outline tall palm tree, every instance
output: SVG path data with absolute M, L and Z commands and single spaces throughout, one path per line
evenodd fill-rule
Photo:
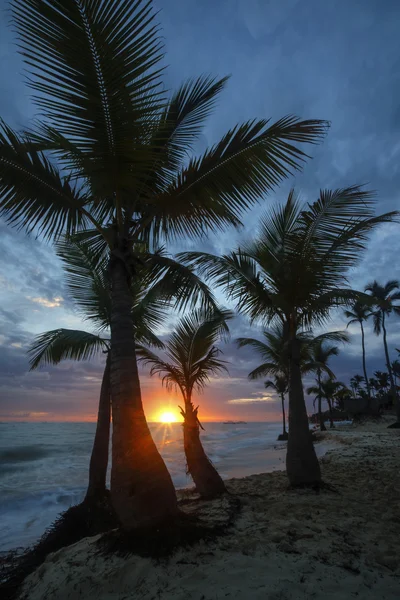
M 307 394 L 317 394 L 326 400 L 328 404 L 329 412 L 330 424 L 330 428 L 335 428 L 333 417 L 333 403 L 339 390 L 347 390 L 345 384 L 339 381 L 335 381 L 332 377 L 329 376 L 319 381 L 317 386 L 312 386 L 307 389 Z M 326 430 L 325 426 L 323 430 Z
M 197 490 L 202 497 L 209 498 L 217 496 L 225 491 L 225 486 L 220 476 L 208 458 L 201 443 L 200 436 L 200 422 L 198 416 L 198 408 L 193 405 L 193 390 L 202 391 L 211 375 L 226 370 L 226 363 L 218 357 L 221 352 L 215 344 L 222 334 L 227 331 L 226 320 L 231 314 L 225 311 L 212 314 L 196 311 L 182 319 L 165 344 L 166 361 L 147 349 L 140 349 L 139 358 L 146 364 L 151 365 L 150 374 L 159 374 L 162 378 L 162 382 L 170 389 L 175 385 L 180 391 L 184 401 L 184 407 L 180 409 L 183 417 L 184 445 L 188 473 L 192 476 Z
M 239 226 L 241 214 L 259 201 L 294 170 L 300 168 L 307 156 L 298 144 L 317 143 L 326 132 L 326 122 L 314 120 L 302 121 L 291 115 L 271 124 L 265 118 L 236 125 L 202 155 L 189 158 L 201 130 L 227 80 L 203 76 L 186 81 L 172 96 L 165 92 L 162 39 L 151 0 L 45 0 L 11 0 L 12 16 L 20 48 L 27 67 L 29 85 L 35 92 L 34 101 L 40 112 L 40 118 L 29 132 L 16 133 L 3 122 L 0 131 L 0 213 L 9 223 L 39 234 L 46 239 L 54 239 L 62 232 L 70 234 L 85 230 L 101 257 L 108 253 L 111 288 L 111 349 L 110 360 L 113 431 L 111 483 L 112 500 L 121 523 L 126 529 L 157 525 L 178 514 L 177 498 L 170 475 L 152 439 L 143 410 L 137 365 L 130 288 L 137 269 L 136 245 L 156 237 L 195 236 L 230 225 Z
M 359 323 L 361 330 L 362 354 L 362 360 L 364 377 L 366 384 L 368 399 L 370 401 L 371 392 L 366 367 L 365 335 L 363 323 L 373 314 L 370 306 L 361 301 L 356 301 L 349 309 L 344 311 L 345 316 L 348 320 L 347 327 L 355 323 Z
M 380 335 L 382 331 L 386 365 L 390 380 L 390 392 L 396 408 L 396 426 L 400 427 L 400 399 L 397 394 L 388 350 L 387 339 L 386 320 L 392 312 L 400 316 L 400 305 L 394 303 L 400 300 L 400 291 L 395 291 L 400 289 L 400 283 L 396 280 L 390 280 L 384 285 L 380 284 L 375 280 L 366 286 L 365 291 L 369 292 L 376 309 L 373 318 L 375 335 Z
M 326 373 L 332 380 L 336 377 L 329 367 L 328 364 L 330 358 L 339 354 L 339 347 L 327 344 L 326 340 L 320 338 L 311 345 L 311 363 L 306 370 L 316 372 L 316 378 L 317 386 L 312 389 L 317 389 L 316 396 L 318 403 L 318 416 L 321 431 L 327 430 L 326 429 L 322 413 L 322 400 L 323 396 L 322 383 L 322 372 Z M 346 332 L 336 332 L 339 341 L 345 342 L 349 341 Z
M 289 373 L 290 367 L 289 360 L 287 331 L 283 324 L 278 322 L 275 327 L 263 331 L 264 342 L 253 338 L 239 338 L 236 340 L 239 348 L 249 346 L 252 348 L 260 355 L 264 362 L 249 373 L 248 377 L 252 380 L 270 375 L 279 376 L 285 378 L 289 382 Z M 348 341 L 348 335 L 344 332 L 326 332 L 314 338 L 311 330 L 303 332 L 298 332 L 298 338 L 301 342 L 300 351 L 300 366 L 302 375 L 316 370 L 331 373 L 326 364 L 329 357 L 320 356 L 322 353 L 323 344 L 329 341 Z
M 287 376 L 283 374 L 279 375 L 278 374 L 274 376 L 274 380 L 269 380 L 265 381 L 265 388 L 271 388 L 281 397 L 283 427 L 282 434 L 277 437 L 279 441 L 288 440 L 288 434 L 286 428 L 285 402 L 285 396 L 288 390 L 288 380 Z
M 111 412 L 110 383 L 110 342 L 109 333 L 111 318 L 111 301 L 108 280 L 108 262 L 106 258 L 99 263 L 93 250 L 85 243 L 73 238 L 67 238 L 59 241 L 56 245 L 56 250 L 63 263 L 67 275 L 66 280 L 67 290 L 83 318 L 90 322 L 96 333 L 77 330 L 59 329 L 46 332 L 36 337 L 29 350 L 31 370 L 49 364 L 57 365 L 63 360 L 87 360 L 100 353 L 105 353 L 107 357 L 101 387 L 96 430 L 89 468 L 89 479 L 85 502 L 92 505 L 91 510 L 95 510 L 96 504 L 101 503 L 106 495 L 106 478 L 108 462 Z M 135 326 L 135 341 L 139 344 L 145 344 L 161 348 L 164 346 L 153 332 L 156 327 L 166 319 L 168 307 L 181 305 L 180 297 L 184 295 L 184 306 L 191 302 L 194 306 L 200 299 L 206 306 L 215 307 L 212 295 L 193 272 L 169 257 L 159 248 L 154 254 L 142 251 L 142 262 L 136 278 L 131 284 L 132 304 L 132 315 Z
M 289 435 L 286 466 L 291 485 L 319 485 L 321 478 L 320 468 L 309 432 L 309 425 L 303 390 L 300 358 L 301 342 L 298 333 L 314 324 L 320 325 L 328 319 L 332 308 L 350 303 L 362 295 L 349 289 L 346 277 L 348 270 L 357 263 L 367 242 L 368 235 L 378 224 L 394 220 L 397 212 L 374 217 L 375 201 L 371 193 L 354 186 L 346 189 L 321 191 L 317 201 L 305 206 L 300 203 L 292 189 L 285 204 L 274 208 L 262 219 L 259 236 L 253 241 L 227 255 L 220 257 L 198 252 L 183 253 L 183 259 L 190 264 L 195 265 L 219 286 L 225 289 L 229 298 L 235 302 L 238 310 L 249 317 L 252 322 L 260 321 L 266 325 L 277 321 L 281 322 L 288 337 L 289 367 Z

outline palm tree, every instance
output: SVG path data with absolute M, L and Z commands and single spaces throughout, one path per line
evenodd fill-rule
M 365 337 L 364 328 L 363 324 L 372 314 L 371 307 L 361 301 L 355 301 L 351 308 L 344 311 L 344 313 L 347 319 L 350 319 L 347 324 L 347 327 L 355 323 L 359 323 L 361 330 L 362 352 L 362 360 L 365 383 L 366 383 L 368 397 L 368 401 L 370 401 L 370 387 L 366 367 Z
M 346 277 L 348 271 L 360 258 L 370 232 L 379 224 L 393 220 L 397 213 L 373 217 L 375 202 L 371 193 L 354 187 L 332 191 L 321 191 L 318 201 L 305 206 L 301 205 L 292 189 L 285 205 L 272 209 L 262 220 L 258 238 L 229 254 L 220 257 L 198 252 L 183 253 L 183 259 L 203 272 L 218 286 L 223 287 L 240 312 L 248 316 L 252 322 L 260 321 L 266 325 L 280 320 L 288 338 L 289 368 L 289 435 L 286 466 L 291 485 L 319 485 L 321 478 L 320 468 L 309 432 L 309 425 L 303 390 L 300 358 L 301 342 L 298 333 L 314 324 L 320 325 L 328 319 L 332 308 L 350 303 L 362 295 L 349 289 Z
M 110 341 L 108 333 L 110 328 L 111 310 L 111 301 L 108 280 L 108 262 L 106 258 L 99 264 L 94 251 L 85 243 L 72 238 L 67 238 L 56 243 L 56 252 L 63 262 L 67 276 L 66 282 L 69 295 L 75 302 L 83 318 L 90 322 L 97 333 L 77 330 L 59 329 L 46 332 L 36 337 L 29 350 L 31 370 L 49 364 L 57 365 L 63 360 L 88 360 L 100 353 L 105 353 L 107 357 L 101 387 L 96 430 L 89 468 L 89 481 L 85 499 L 85 503 L 92 504 L 92 512 L 107 494 L 106 479 L 108 462 L 111 412 L 110 395 Z M 135 323 L 135 341 L 139 344 L 146 344 L 160 348 L 164 346 L 153 332 L 156 327 L 165 320 L 167 310 L 173 303 L 176 308 L 182 304 L 179 297 L 184 296 L 184 305 L 190 303 L 195 304 L 201 299 L 204 305 L 215 307 L 212 295 L 194 273 L 165 254 L 161 248 L 154 253 L 142 252 L 142 263 L 135 279 L 131 284 L 133 322 Z
M 324 338 L 320 338 L 314 341 L 310 348 L 311 352 L 310 363 L 306 368 L 308 372 L 312 371 L 316 373 L 316 377 L 317 387 L 312 389 L 317 389 L 316 396 L 318 403 L 318 415 L 321 432 L 326 430 L 322 412 L 322 400 L 323 396 L 322 385 L 322 372 L 327 373 L 330 378 L 334 380 L 335 376 L 327 364 L 330 358 L 339 354 L 339 349 L 337 346 L 329 345 Z M 336 332 L 338 341 L 347 342 L 349 341 L 346 332 Z
M 400 376 L 400 361 L 397 359 L 392 362 L 391 366 L 393 374 L 396 390 L 397 392 L 398 387 L 397 380 Z
M 386 397 L 390 388 L 391 383 L 389 374 L 386 372 L 379 371 L 375 371 L 374 374 L 375 377 L 377 382 L 377 387 L 378 393 L 381 397 Z
M 111 291 L 111 331 L 110 380 L 113 426 L 111 490 L 113 504 L 122 526 L 128 529 L 159 524 L 178 514 L 176 494 L 170 475 L 152 439 L 144 414 L 137 366 L 130 287 L 137 269 L 137 245 L 159 237 L 196 236 L 231 225 L 239 226 L 241 214 L 259 201 L 291 173 L 302 165 L 307 156 L 298 144 L 317 143 L 326 132 L 327 122 L 314 120 L 302 121 L 289 115 L 270 125 L 266 119 L 252 120 L 235 126 L 200 156 L 189 158 L 201 130 L 227 80 L 203 76 L 188 80 L 170 97 L 163 84 L 163 52 L 162 39 L 151 0 L 45 0 L 12 0 L 12 17 L 40 116 L 29 132 L 16 133 L 2 121 L 0 131 L 0 214 L 9 223 L 39 234 L 45 239 L 55 239 L 61 233 L 86 232 L 101 257 L 108 254 Z
M 384 285 L 380 284 L 375 280 L 366 286 L 365 291 L 370 292 L 374 306 L 376 307 L 373 317 L 375 334 L 380 335 L 383 331 L 383 340 L 386 363 L 387 370 L 389 375 L 390 383 L 390 393 L 395 404 L 396 408 L 396 426 L 400 427 L 400 399 L 397 394 L 388 349 L 387 340 L 386 319 L 393 311 L 396 315 L 400 315 L 400 305 L 394 304 L 394 302 L 400 300 L 400 291 L 395 292 L 400 288 L 400 283 L 396 280 L 390 280 Z
M 249 373 L 248 378 L 252 380 L 270 375 L 278 376 L 284 378 L 289 382 L 289 368 L 288 340 L 285 334 L 286 330 L 282 323 L 277 322 L 277 325 L 269 330 L 263 330 L 264 342 L 253 338 L 239 338 L 236 340 L 239 348 L 247 346 L 251 347 L 260 355 L 264 362 Z M 312 336 L 312 331 L 299 332 L 298 338 L 301 342 L 300 353 L 300 360 L 301 372 L 304 374 L 317 370 L 332 373 L 326 365 L 328 359 L 320 356 L 323 346 L 328 340 L 333 341 L 348 341 L 348 335 L 344 332 L 327 332 L 315 337 Z M 318 347 L 320 351 L 318 355 Z
M 366 380 L 361 375 L 355 374 L 350 380 L 350 384 L 353 391 L 354 396 L 356 397 L 356 395 L 360 393 L 361 388 L 361 384 Z
M 282 409 L 283 430 L 281 435 L 277 436 L 279 441 L 288 440 L 288 434 L 286 428 L 285 403 L 285 395 L 288 390 L 288 379 L 286 375 L 282 374 L 283 375 L 275 375 L 274 380 L 267 380 L 265 383 L 265 388 L 271 388 L 281 397 Z
M 139 353 L 140 360 L 147 364 L 151 365 L 150 375 L 159 374 L 162 378 L 162 382 L 170 389 L 175 385 L 180 391 L 184 401 L 184 408 L 180 407 L 183 418 L 184 446 L 188 472 L 192 477 L 198 492 L 203 498 L 211 498 L 221 494 L 225 491 L 225 486 L 220 476 L 208 458 L 201 443 L 200 436 L 200 429 L 201 425 L 198 416 L 198 407 L 193 406 L 193 390 L 202 391 L 211 375 L 226 370 L 225 362 L 219 358 L 220 350 L 214 345 L 222 334 L 227 331 L 226 320 L 231 315 L 226 311 L 210 314 L 200 311 L 196 311 L 182 319 L 165 344 L 166 361 L 147 349 L 141 349 Z
M 324 379 L 319 381 L 317 386 L 312 386 L 307 389 L 307 394 L 317 394 L 322 397 L 327 401 L 329 410 L 330 420 L 330 428 L 335 428 L 333 417 L 333 402 L 336 398 L 337 394 L 340 390 L 347 390 L 346 386 L 342 382 L 336 381 L 331 377 L 329 376 Z M 325 426 L 323 430 L 326 430 Z

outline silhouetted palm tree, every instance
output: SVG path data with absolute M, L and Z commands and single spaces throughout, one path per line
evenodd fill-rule
M 361 387 L 361 385 L 365 380 L 363 376 L 356 374 L 350 380 L 350 384 L 353 391 L 355 397 L 359 394 Z
M 205 386 L 210 376 L 226 369 L 226 363 L 219 358 L 221 351 L 214 345 L 223 333 L 227 331 L 226 319 L 231 317 L 229 312 L 223 311 L 212 314 L 206 314 L 201 311 L 196 311 L 182 319 L 165 344 L 166 361 L 149 350 L 142 347 L 138 353 L 140 360 L 147 364 L 151 365 L 150 375 L 159 374 L 162 378 L 162 382 L 170 389 L 175 385 L 180 391 L 184 401 L 184 407 L 180 409 L 184 420 L 183 428 L 184 432 L 184 447 L 188 471 L 192 477 L 197 490 L 202 497 L 211 498 L 225 492 L 225 486 L 220 476 L 206 455 L 200 440 L 200 424 L 198 416 L 198 407 L 194 406 L 192 399 L 194 389 L 201 391 Z
M 326 400 L 328 404 L 329 412 L 330 424 L 330 428 L 335 428 L 333 417 L 333 403 L 337 394 L 339 390 L 343 390 L 347 389 L 344 383 L 339 381 L 335 381 L 332 377 L 328 377 L 324 379 L 319 381 L 317 386 L 312 386 L 307 389 L 307 394 L 318 394 Z
M 249 346 L 257 352 L 264 361 L 264 362 L 249 373 L 248 377 L 252 380 L 270 375 L 279 376 L 289 381 L 289 373 L 290 369 L 288 344 L 289 340 L 285 334 L 286 330 L 283 324 L 278 322 L 276 326 L 263 332 L 265 341 L 260 341 L 253 338 L 239 338 L 236 340 L 239 348 Z M 300 355 L 300 366 L 302 374 L 315 371 L 332 373 L 326 366 L 326 361 L 321 355 L 323 344 L 329 341 L 348 341 L 348 334 L 345 332 L 327 332 L 314 338 L 311 330 L 308 331 L 298 333 L 298 338 L 301 342 Z
M 365 291 L 370 292 L 374 304 L 376 308 L 374 315 L 374 330 L 377 336 L 383 332 L 383 339 L 386 363 L 387 370 L 389 375 L 390 383 L 390 392 L 396 407 L 397 424 L 400 428 L 400 399 L 397 394 L 388 349 L 387 340 L 386 319 L 393 311 L 396 315 L 400 315 L 400 305 L 393 303 L 400 300 L 400 291 L 394 291 L 400 289 L 400 283 L 396 280 L 390 280 L 384 285 L 379 284 L 376 280 L 366 286 Z
M 306 367 L 306 371 L 312 371 L 316 373 L 317 388 L 312 389 L 319 389 L 316 395 L 318 402 L 318 413 L 320 428 L 321 431 L 327 430 L 326 429 L 322 413 L 322 400 L 323 396 L 322 389 L 322 372 L 327 373 L 330 378 L 334 380 L 335 376 L 328 365 L 330 358 L 339 354 L 339 348 L 336 346 L 329 345 L 323 337 L 314 342 L 310 348 L 311 351 L 310 362 L 313 363 Z M 348 335 L 344 332 L 335 332 L 338 341 L 347 342 L 349 341 Z
M 283 375 L 275 375 L 274 380 L 269 380 L 265 381 L 265 388 L 267 389 L 271 388 L 280 396 L 282 405 L 282 411 L 283 429 L 282 434 L 277 439 L 281 441 L 288 439 L 288 436 L 286 428 L 285 403 L 285 395 L 288 390 L 288 380 L 287 376 L 282 374 Z
M 136 245 L 161 236 L 195 236 L 230 225 L 240 226 L 240 216 L 301 165 L 307 156 L 296 144 L 319 142 L 326 130 L 326 121 L 300 121 L 290 115 L 270 125 L 267 119 L 253 120 L 235 126 L 200 156 L 190 157 L 202 128 L 227 80 L 201 76 L 188 80 L 170 97 L 163 83 L 163 41 L 151 0 L 62 0 L 12 0 L 12 18 L 42 121 L 35 121 L 33 131 L 17 134 L 2 122 L 0 129 L 0 214 L 10 223 L 38 233 L 44 238 L 53 239 L 63 232 L 69 234 L 85 230 L 100 253 L 110 255 L 109 269 L 111 288 L 111 388 L 113 423 L 111 490 L 113 503 L 123 528 L 155 526 L 178 514 L 176 494 L 170 475 L 152 439 L 143 410 L 135 350 L 130 287 L 137 269 Z
M 110 385 L 110 347 L 111 299 L 108 278 L 108 261 L 106 257 L 99 263 L 95 252 L 85 243 L 69 237 L 55 245 L 57 253 L 62 260 L 67 275 L 66 279 L 67 291 L 84 319 L 94 327 L 96 333 L 86 331 L 63 329 L 49 331 L 36 337 L 29 350 L 31 371 L 46 364 L 58 365 L 62 360 L 88 360 L 97 354 L 105 353 L 107 357 L 101 387 L 96 430 L 89 468 L 89 480 L 85 501 L 93 505 L 91 511 L 95 510 L 95 505 L 101 503 L 106 494 L 106 477 L 108 464 L 111 410 Z M 164 346 L 153 332 L 165 320 L 168 308 L 186 306 L 190 303 L 195 304 L 200 300 L 206 305 L 214 307 L 214 300 L 207 288 L 192 271 L 166 255 L 162 250 L 158 249 L 155 253 L 142 252 L 142 261 L 135 280 L 131 282 L 132 306 L 132 315 L 135 326 L 135 340 L 137 344 L 145 344 L 161 348 Z
M 235 302 L 238 310 L 249 317 L 251 321 L 261 321 L 267 326 L 272 322 L 281 321 L 288 339 L 289 366 L 289 435 L 286 466 L 291 485 L 318 485 L 321 479 L 320 469 L 309 431 L 309 425 L 303 390 L 300 359 L 301 343 L 299 332 L 316 324 L 320 325 L 328 319 L 332 308 L 349 303 L 360 297 L 360 293 L 349 290 L 346 277 L 348 270 L 357 263 L 367 242 L 368 235 L 378 224 L 392 220 L 397 213 L 373 217 L 375 202 L 371 193 L 363 191 L 357 186 L 333 191 L 321 191 L 317 202 L 303 206 L 296 198 L 293 189 L 283 206 L 273 208 L 261 221 L 259 237 L 228 255 L 220 257 L 198 252 L 185 253 L 183 258 L 195 265 L 218 285 L 225 288 L 229 298 Z
M 370 389 L 366 366 L 365 336 L 363 323 L 373 314 L 370 306 L 369 306 L 361 301 L 356 301 L 349 310 L 344 311 L 346 318 L 350 319 L 347 324 L 347 327 L 355 323 L 359 323 L 361 330 L 362 354 L 362 362 L 363 366 L 364 378 L 366 383 L 368 398 L 370 398 Z

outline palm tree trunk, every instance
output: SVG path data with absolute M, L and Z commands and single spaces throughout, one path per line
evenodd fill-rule
M 400 423 L 400 399 L 397 397 L 396 390 L 394 383 L 393 374 L 388 350 L 387 341 L 387 334 L 385 324 L 385 314 L 382 310 L 382 321 L 383 337 L 385 354 L 386 360 L 386 364 L 389 376 L 390 382 L 390 390 L 393 401 L 395 405 L 396 411 L 397 422 Z
M 286 421 L 285 408 L 284 399 L 284 395 L 283 393 L 281 394 L 282 408 L 283 427 L 283 435 L 285 435 L 287 434 L 286 427 Z
M 184 420 L 183 428 L 184 432 L 184 448 L 187 465 L 187 471 L 191 476 L 195 484 L 197 492 L 204 498 L 212 498 L 224 493 L 226 489 L 221 477 L 206 455 L 200 439 L 200 429 L 197 411 L 194 407 L 190 399 L 185 399 L 185 411 L 183 412 Z
M 89 482 L 84 502 L 95 502 L 103 499 L 106 494 L 106 480 L 108 463 L 110 430 L 111 410 L 110 385 L 110 356 L 108 352 L 102 382 L 99 402 L 96 432 L 91 455 L 89 471 Z
M 287 474 L 291 485 L 295 486 L 308 485 L 318 485 L 321 481 L 321 475 L 319 463 L 316 455 L 312 440 L 304 397 L 300 366 L 300 341 L 295 338 L 290 341 L 289 365 L 290 367 L 289 390 L 289 434 L 287 450 L 286 463 Z
M 320 428 L 321 431 L 326 431 L 326 427 L 324 421 L 322 413 L 322 399 L 321 378 L 321 373 L 319 369 L 318 370 L 317 374 L 318 380 L 318 387 L 319 391 L 318 398 L 318 413 Z
M 361 320 L 360 322 L 362 338 L 362 356 L 363 368 L 364 376 L 366 384 L 368 399 L 367 408 L 370 409 L 370 405 L 371 395 L 369 382 L 367 374 L 366 365 L 365 339 L 363 324 Z
M 326 397 L 329 409 L 330 429 L 331 428 L 335 428 L 334 422 L 333 420 L 332 403 L 330 398 L 328 397 Z
M 115 511 L 123 527 L 127 529 L 142 527 L 156 527 L 178 514 L 177 498 L 170 474 L 153 441 L 143 410 L 135 347 L 133 322 L 131 316 L 132 300 L 126 268 L 122 261 L 117 258 L 110 263 L 111 279 L 111 387 L 113 427 L 112 446 L 111 495 Z

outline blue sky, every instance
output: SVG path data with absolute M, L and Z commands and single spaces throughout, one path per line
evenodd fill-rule
M 314 200 L 320 188 L 333 188 L 362 183 L 378 191 L 380 212 L 400 208 L 400 59 L 398 35 L 400 4 L 397 0 L 361 0 L 326 2 L 314 0 L 157 0 L 167 53 L 166 87 L 173 89 L 188 77 L 208 73 L 220 76 L 231 73 L 231 78 L 199 141 L 199 152 L 214 142 L 233 124 L 254 117 L 270 117 L 275 120 L 291 112 L 305 118 L 324 118 L 333 122 L 328 137 L 322 145 L 312 149 L 313 159 L 306 164 L 304 170 L 263 201 L 264 205 L 246 215 L 244 232 L 230 231 L 201 243 L 213 252 L 226 251 L 254 231 L 265 207 L 284 198 L 290 186 L 295 185 L 305 199 Z M 34 334 L 57 327 L 82 328 L 82 322 L 65 292 L 61 268 L 51 248 L 0 223 L 0 418 L 86 418 L 95 414 L 102 369 L 101 360 L 78 364 L 69 363 L 28 374 L 26 350 Z M 262 382 L 248 383 L 245 375 L 258 364 L 250 351 L 238 351 L 232 343 L 225 347 L 226 359 L 231 360 L 230 375 L 212 381 L 200 401 L 205 414 L 224 417 L 256 419 L 273 418 L 278 415 L 279 406 L 272 397 L 265 398 Z M 23 78 L 23 65 L 16 51 L 4 0 L 0 0 L 0 116 L 16 128 L 27 126 L 35 114 Z M 351 275 L 353 286 L 361 289 L 371 279 L 382 281 L 399 277 L 398 256 L 400 250 L 399 225 L 389 225 L 374 234 L 362 263 Z M 339 379 L 345 381 L 356 372 L 361 372 L 359 333 L 351 328 L 352 342 L 332 364 Z M 159 403 L 175 405 L 177 398 L 162 391 L 158 380 L 150 380 L 144 373 L 142 379 L 146 411 L 149 418 L 155 417 Z M 369 372 L 384 368 L 382 341 L 367 325 L 367 359 Z M 390 319 L 389 339 L 393 360 L 400 343 L 400 320 Z M 257 334 L 242 318 L 234 323 L 233 336 Z M 346 326 L 343 317 L 338 313 L 330 324 L 331 329 Z M 173 250 L 190 247 L 181 241 Z M 190 248 L 200 247 L 194 241 Z

